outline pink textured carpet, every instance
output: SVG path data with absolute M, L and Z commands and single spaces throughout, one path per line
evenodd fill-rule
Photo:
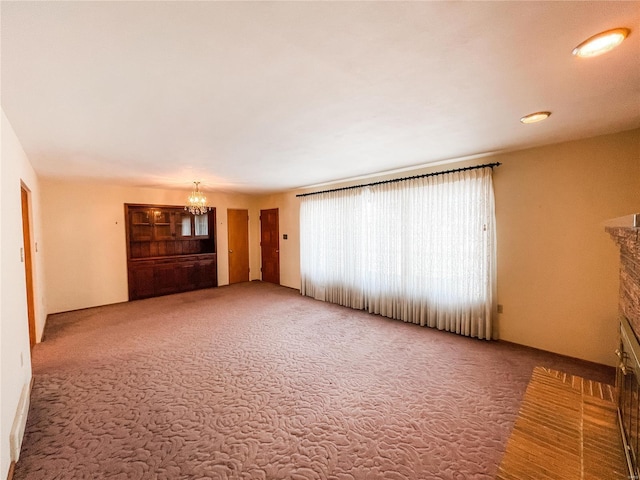
M 475 340 L 304 298 L 292 289 L 254 282 L 55 315 L 49 319 L 44 343 L 35 346 L 33 364 L 35 380 L 27 431 L 14 479 L 379 479 L 494 479 L 533 368 L 540 365 L 605 382 L 612 382 L 613 370 L 505 343 Z

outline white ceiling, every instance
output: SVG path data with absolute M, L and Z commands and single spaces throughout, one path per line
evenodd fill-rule
M 188 189 L 192 180 L 201 180 L 205 188 L 244 192 L 277 191 L 488 152 L 507 151 L 640 127 L 640 2 L 4 2 L 1 6 L 1 104 L 37 172 L 42 176 L 99 179 L 113 183 Z M 622 26 L 632 29 L 629 39 L 609 54 L 587 60 L 571 56 L 573 47 L 599 31 Z M 522 114 L 551 109 L 553 115 L 545 122 L 527 126 L 519 123 Z

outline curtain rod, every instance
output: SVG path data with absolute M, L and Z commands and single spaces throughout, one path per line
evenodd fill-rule
M 435 172 L 412 176 L 386 180 L 375 182 L 344 187 L 320 191 L 300 194 L 297 194 L 296 197 L 302 197 L 339 191 L 361 188 L 378 185 L 406 181 L 415 179 L 441 175 L 477 169 L 484 168 L 491 168 L 501 166 L 500 162 L 491 163 L 485 164 Z

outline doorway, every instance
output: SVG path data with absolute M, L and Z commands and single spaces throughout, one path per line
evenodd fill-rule
M 248 221 L 249 219 L 248 210 L 227 209 L 228 229 L 228 251 L 229 273 L 229 284 L 249 281 L 249 250 Z
M 261 222 L 261 236 L 262 280 L 271 283 L 280 284 L 279 247 L 279 223 L 278 208 L 275 209 L 261 210 L 260 220 Z
M 21 199 L 22 217 L 23 239 L 23 259 L 25 268 L 26 286 L 28 321 L 30 345 L 31 349 L 35 345 L 36 341 L 35 315 L 33 285 L 33 266 L 31 244 L 29 198 L 29 193 L 25 186 L 21 184 Z

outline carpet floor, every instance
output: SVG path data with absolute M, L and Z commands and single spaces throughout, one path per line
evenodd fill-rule
M 369 479 L 494 479 L 534 367 L 539 365 L 607 383 L 613 382 L 613 369 L 502 342 L 480 341 L 301 297 L 297 291 L 265 283 L 253 282 L 54 315 L 49 318 L 44 341 L 33 349 L 34 382 L 26 433 L 14 479 L 319 479 L 342 480 Z

